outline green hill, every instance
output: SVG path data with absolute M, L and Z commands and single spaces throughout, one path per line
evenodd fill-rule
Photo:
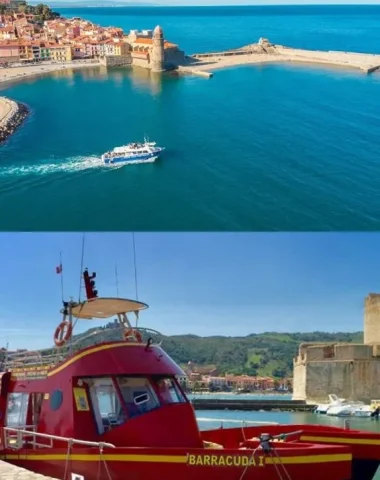
M 203 337 L 192 335 L 162 336 L 162 346 L 169 355 L 179 364 L 183 366 L 190 361 L 200 366 L 215 366 L 221 374 L 228 373 L 267 376 L 282 378 L 292 376 L 293 362 L 293 357 L 297 355 L 299 344 L 303 342 L 330 342 L 359 343 L 363 342 L 363 332 L 346 333 L 342 332 L 330 333 L 316 331 L 308 333 L 288 333 L 268 332 L 260 334 L 253 334 L 243 337 L 225 337 L 221 336 Z M 98 332 L 96 342 L 120 339 L 120 330 L 113 328 L 100 327 L 102 328 L 92 329 L 73 338 L 79 347 L 90 346 L 94 341 L 94 331 Z

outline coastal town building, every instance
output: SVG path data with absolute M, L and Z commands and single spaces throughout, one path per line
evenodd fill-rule
M 294 360 L 294 387 L 293 398 L 297 400 L 306 400 L 313 403 L 318 403 L 326 401 L 329 394 L 335 394 L 341 398 L 369 402 L 373 399 L 380 398 L 380 294 L 369 294 L 365 300 L 364 315 L 364 343 L 304 343 L 300 345 L 298 355 Z
M 102 27 L 91 22 L 77 17 L 66 19 L 61 17 L 41 22 L 35 21 L 34 15 L 23 13 L 6 13 L 0 16 L 0 63 L 24 63 L 48 61 L 60 63 L 70 62 L 77 59 L 96 59 L 106 66 L 129 65 L 146 68 L 154 72 L 160 72 L 177 67 L 185 62 L 185 55 L 176 44 L 171 43 L 164 39 L 163 30 L 158 26 L 153 30 L 131 30 L 127 36 L 121 28 L 113 27 Z
M 189 390 L 219 391 L 224 392 L 245 391 L 249 392 L 266 391 L 275 391 L 287 392 L 292 390 L 292 379 L 288 378 L 280 379 L 275 379 L 271 377 L 243 375 L 229 375 L 231 374 L 220 375 L 217 369 L 211 365 L 199 366 L 190 361 L 184 369 L 187 377 L 186 382 L 182 381 Z

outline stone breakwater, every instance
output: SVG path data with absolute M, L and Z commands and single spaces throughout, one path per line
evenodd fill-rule
M 248 45 L 239 49 L 197 54 L 187 57 L 187 69 L 190 74 L 192 69 L 199 71 L 210 71 L 215 69 L 232 67 L 240 65 L 274 63 L 292 63 L 324 65 L 356 69 L 368 74 L 380 70 L 380 54 L 372 54 L 332 51 L 316 51 L 291 48 L 280 45 L 273 44 L 266 39 L 261 38 L 258 43 Z
M 22 468 L 10 464 L 2 461 L 0 461 L 0 479 L 3 480 L 56 480 L 56 479 L 38 474 L 32 472 Z
M 29 114 L 29 109 L 23 104 L 16 102 L 5 97 L 0 97 L 0 143 L 4 142 L 9 136 L 13 134 Z

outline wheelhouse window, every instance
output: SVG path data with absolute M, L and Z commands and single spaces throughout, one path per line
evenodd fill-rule
M 164 404 L 182 403 L 186 403 L 186 398 L 185 398 L 177 384 L 173 378 L 158 378 L 156 381 L 157 390 L 161 399 Z
M 117 381 L 129 416 L 131 418 L 138 416 L 151 411 L 159 407 L 159 400 L 152 386 L 147 378 L 141 377 L 118 377 Z
M 112 379 L 108 377 L 109 378 L 102 378 L 90 379 L 85 383 L 88 383 L 90 388 L 90 394 L 98 429 L 99 434 L 101 434 L 113 427 L 124 423 L 125 419 L 125 415 L 118 395 L 115 389 Z
M 23 427 L 27 425 L 27 416 L 28 410 L 29 394 L 25 393 L 11 393 L 8 397 L 7 409 L 6 416 L 6 425 L 9 427 Z

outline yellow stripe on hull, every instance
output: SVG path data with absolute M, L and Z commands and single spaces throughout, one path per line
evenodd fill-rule
M 301 435 L 300 440 L 308 442 L 325 443 L 347 444 L 348 445 L 380 445 L 380 439 L 364 439 L 346 438 L 334 437 L 312 436 L 307 436 Z
M 96 454 L 91 455 L 87 454 L 71 454 L 69 457 L 70 461 L 95 462 L 102 460 L 112 462 L 138 462 L 161 463 L 167 463 L 186 464 L 188 461 L 188 455 L 175 456 L 165 455 L 147 455 L 125 454 L 106 454 L 102 455 Z M 324 455 L 311 455 L 287 457 L 282 456 L 278 457 L 265 457 L 265 463 L 269 465 L 273 464 L 282 463 L 287 465 L 300 464 L 317 464 L 322 463 L 345 462 L 352 461 L 352 454 L 326 454 Z M 68 457 L 67 454 L 8 454 L 0 456 L 0 460 L 18 461 L 66 461 Z

